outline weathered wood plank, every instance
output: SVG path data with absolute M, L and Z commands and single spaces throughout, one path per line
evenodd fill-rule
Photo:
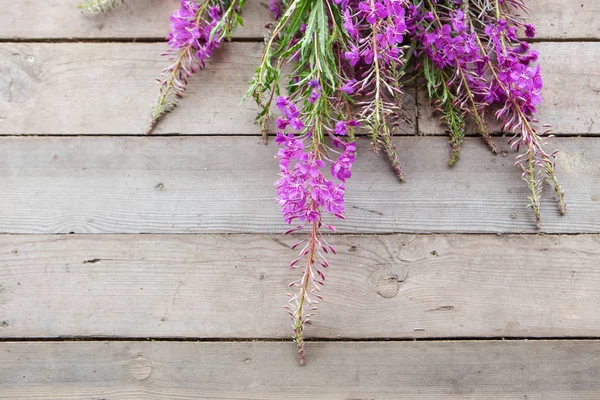
M 473 341 L 469 342 L 449 341 L 445 342 L 342 342 L 308 343 L 309 359 L 305 367 L 297 366 L 292 343 L 72 342 L 20 343 L 0 343 L 0 352 L 3 361 L 0 365 L 0 399 L 78 400 L 97 399 L 114 400 L 187 399 L 314 399 L 335 400 L 388 398 L 399 399 L 597 399 L 600 395 L 600 341 Z
M 556 135 L 567 134 L 594 135 L 600 133 L 600 78 L 600 43 L 537 43 L 532 46 L 539 50 L 544 82 L 543 101 L 536 116 L 542 124 L 551 124 Z M 432 118 L 432 109 L 429 105 L 425 89 L 419 93 L 419 131 L 424 134 L 440 134 L 445 131 L 436 114 Z M 490 124 L 492 131 L 499 131 L 501 124 Z M 476 127 L 472 125 L 466 130 L 470 133 L 476 133 Z
M 0 51 L 0 134 L 8 135 L 29 134 L 52 134 L 71 135 L 94 134 L 143 134 L 159 89 L 153 80 L 169 61 L 159 55 L 164 46 L 160 44 L 127 44 L 121 43 L 99 44 L 1 43 Z M 259 134 L 259 129 L 253 122 L 257 109 L 251 99 L 240 105 L 240 101 L 259 61 L 261 43 L 232 43 L 224 45 L 207 69 L 191 79 L 188 92 L 178 108 L 160 124 L 156 133 L 173 134 Z M 540 111 L 541 120 L 552 124 L 557 135 L 564 133 L 595 135 L 600 134 L 598 119 L 600 80 L 600 43 L 547 43 L 535 45 L 541 50 L 546 81 L 545 102 Z M 416 114 L 412 90 L 405 93 L 405 117 L 397 133 L 410 135 L 416 132 Z M 428 134 L 443 134 L 428 106 L 420 109 L 419 131 Z M 579 60 L 565 64 L 565 59 Z
M 299 275 L 286 267 L 296 253 L 289 248 L 297 239 L 292 237 L 253 235 L 71 235 L 56 236 L 7 235 L 0 239 L 0 338 L 116 337 L 287 338 L 291 335 L 290 321 L 284 309 L 287 285 Z M 329 239 L 339 252 L 329 258 L 331 265 L 323 291 L 325 298 L 306 333 L 311 337 L 338 338 L 553 337 L 600 336 L 599 292 L 600 282 L 600 235 L 539 236 L 439 235 L 429 236 L 386 235 L 382 236 L 333 236 Z
M 155 103 L 159 88 L 155 81 L 161 70 L 169 64 L 168 58 L 159 56 L 165 47 L 161 44 L 7 44 L 0 44 L 0 94 L 0 134 L 143 134 L 150 120 L 150 114 Z M 160 124 L 155 133 L 194 133 L 201 134 L 260 133 L 260 129 L 253 123 L 257 109 L 252 99 L 239 105 L 259 60 L 262 45 L 258 43 L 230 43 L 216 53 L 212 63 L 205 70 L 193 77 L 181 105 Z
M 278 177 L 275 143 L 263 146 L 259 137 L 4 137 L 0 139 L 0 233 L 235 233 L 257 233 L 282 232 L 286 227 L 279 214 L 273 185 Z M 519 170 L 514 167 L 514 153 L 498 156 L 492 155 L 478 138 L 467 139 L 461 160 L 453 170 L 447 166 L 449 148 L 445 138 L 406 137 L 395 139 L 409 182 L 405 185 L 399 185 L 384 156 L 371 154 L 367 139 L 359 141 L 359 159 L 353 171 L 354 175 L 347 185 L 346 220 L 336 223 L 340 232 L 350 233 L 433 232 L 535 232 L 532 213 L 526 208 L 528 192 Z M 555 138 L 548 149 L 560 148 L 557 171 L 566 192 L 569 211 L 565 218 L 558 215 L 550 189 L 542 200 L 543 232 L 564 233 L 600 233 L 600 139 Z
M 0 17 L 0 38 L 26 38 L 30 39 L 59 38 L 134 38 L 141 37 L 162 38 L 166 36 L 169 24 L 168 17 L 177 4 L 178 0 L 129 0 L 111 13 L 97 15 L 80 13 L 75 7 L 81 0 L 51 0 L 40 2 L 29 0 L 21 0 L 17 3 L 7 0 L 0 0 L 0 9 L 5 10 Z M 567 1 L 563 0 L 531 0 L 526 3 L 530 9 L 530 19 L 537 29 L 539 39 L 600 39 L 600 24 L 595 16 L 600 12 L 600 0 Z M 244 10 L 245 18 L 245 26 L 235 36 L 259 38 L 264 35 L 264 25 L 271 21 L 267 0 L 253 0 L 247 2 Z
M 150 38 L 159 40 L 167 36 L 169 29 L 169 15 L 179 6 L 180 0 L 129 0 L 109 13 L 83 13 L 75 7 L 83 0 L 49 0 L 42 2 L 31 0 L 21 0 L 17 3 L 6 0 L 0 0 L 0 9 L 4 10 L 0 18 L 0 38 L 50 39 L 67 38 L 99 38 L 103 39 L 120 38 Z M 271 21 L 271 15 L 268 9 L 268 0 L 251 0 L 244 9 L 245 24 L 234 35 L 238 38 L 262 38 L 266 32 L 265 25 Z
M 567 39 L 571 38 L 584 39 L 595 39 L 600 38 L 600 24 L 598 20 L 595 16 L 600 12 L 600 0 L 582 0 L 578 1 L 562 0 L 527 0 L 526 3 L 530 11 L 530 17 L 531 23 L 535 25 L 538 32 L 537 39 Z

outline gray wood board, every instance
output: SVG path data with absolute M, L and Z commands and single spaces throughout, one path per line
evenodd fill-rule
M 335 400 L 362 399 L 568 399 L 597 400 L 600 395 L 600 341 L 449 341 L 443 342 L 321 342 L 307 343 L 308 363 L 302 368 L 296 363 L 293 343 L 268 343 L 82 342 L 0 343 L 0 399 L 59 400 L 83 400 L 94 399 L 117 400 L 268 399 L 312 399 Z
M 30 134 L 35 135 L 144 134 L 159 89 L 154 80 L 169 63 L 168 58 L 159 56 L 166 46 L 159 43 L 0 43 L 0 135 Z M 258 109 L 251 98 L 240 104 L 260 59 L 262 45 L 258 43 L 229 43 L 222 46 L 205 70 L 190 78 L 187 92 L 177 108 L 160 123 L 155 134 L 183 134 L 210 135 L 214 134 L 259 135 L 261 130 L 253 123 Z M 545 101 L 540 107 L 539 117 L 542 122 L 552 124 L 555 134 L 570 134 L 593 135 L 600 134 L 600 127 L 597 123 L 600 104 L 600 79 L 600 43 L 542 43 L 534 45 L 541 51 L 546 86 L 544 91 Z M 404 108 L 396 134 L 411 135 L 416 133 L 416 108 L 413 88 L 406 88 L 404 98 Z M 422 134 L 444 134 L 427 105 L 421 107 L 419 129 Z
M 286 229 L 276 203 L 274 182 L 279 178 L 275 144 L 263 145 L 259 137 L 4 137 L 0 139 L 0 204 L 0 233 L 279 233 Z M 449 146 L 445 137 L 406 137 L 394 139 L 408 179 L 407 185 L 398 183 L 385 156 L 372 154 L 367 139 L 359 140 L 359 158 L 353 170 L 354 175 L 347 184 L 346 221 L 333 221 L 341 233 L 440 232 L 499 233 L 535 232 L 533 215 L 527 206 L 528 188 L 514 164 L 515 153 L 493 156 L 477 137 L 466 140 L 461 161 L 452 169 L 447 165 Z M 548 149 L 560 148 L 557 173 L 567 194 L 568 214 L 562 218 L 558 213 L 551 189 L 547 187 L 541 202 L 543 223 L 541 233 L 600 233 L 600 139 L 554 138 Z
M 0 338 L 112 337 L 287 338 L 292 334 L 291 322 L 283 307 L 287 301 L 288 283 L 299 278 L 300 271 L 290 271 L 287 265 L 297 254 L 289 248 L 299 238 L 279 235 L 3 235 L 0 241 Z M 338 338 L 550 337 L 600 337 L 599 291 L 600 283 L 600 237 L 596 235 L 541 236 L 535 235 L 415 235 L 345 236 L 338 235 L 327 238 L 338 250 L 338 255 L 330 255 L 323 300 L 306 332 L 309 337 Z
M 0 48 L 0 70 L 5 71 L 0 76 L 0 133 L 7 134 L 144 134 L 160 89 L 155 80 L 170 61 L 159 54 L 166 48 L 164 44 L 84 43 L 51 44 L 23 43 L 1 43 Z M 260 129 L 253 123 L 257 110 L 252 98 L 239 105 L 259 60 L 262 45 L 258 43 L 229 43 L 218 51 L 207 68 L 193 77 L 181 105 L 160 124 L 155 133 L 190 133 L 203 134 L 260 133 Z
M 0 0 L 0 9 L 4 10 L 0 18 L 0 38 L 15 39 L 64 39 L 75 38 L 88 39 L 149 38 L 161 40 L 167 36 L 170 24 L 169 15 L 180 5 L 180 0 L 126 0 L 110 12 L 104 13 L 91 13 L 79 11 L 76 6 L 84 0 L 47 0 L 42 2 L 33 0 L 20 0 L 16 2 L 8 0 Z M 245 24 L 234 34 L 235 38 L 262 38 L 266 32 L 265 25 L 271 21 L 271 14 L 268 9 L 268 0 L 250 0 L 244 9 Z
M 166 36 L 169 28 L 169 15 L 177 6 L 178 0 L 128 0 L 110 13 L 103 14 L 83 13 L 75 8 L 81 0 L 49 0 L 41 2 L 30 0 L 20 0 L 16 2 L 8 0 L 0 0 L 0 8 L 4 11 L 0 17 L 0 38 L 22 38 L 33 39 L 56 38 L 162 38 Z M 600 35 L 600 25 L 596 16 L 600 11 L 600 0 L 569 1 L 565 0 L 530 0 L 526 2 L 530 10 L 529 20 L 536 26 L 539 39 L 598 39 Z M 261 38 L 265 32 L 264 25 L 273 20 L 268 9 L 268 0 L 249 0 L 244 7 L 245 27 L 240 29 L 234 36 L 244 38 Z

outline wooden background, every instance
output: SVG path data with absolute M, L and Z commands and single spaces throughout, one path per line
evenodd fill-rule
M 395 140 L 409 183 L 398 185 L 382 157 L 371 153 L 365 140 L 347 194 L 347 220 L 339 225 L 340 234 L 331 238 L 340 254 L 331 257 L 323 303 L 308 331 L 308 365 L 298 368 L 284 306 L 287 283 L 296 277 L 285 267 L 294 254 L 273 198 L 277 169 L 274 144 L 263 145 L 253 121 L 255 106 L 250 102 L 237 106 L 260 56 L 263 25 L 270 19 L 266 0 L 249 0 L 245 12 L 246 25 L 232 43 L 225 44 L 206 70 L 191 80 L 186 98 L 150 138 L 143 135 L 157 91 L 154 79 L 167 62 L 160 54 L 175 0 L 128 0 L 111 14 L 87 15 L 76 10 L 77 0 L 0 0 L 0 215 L 0 399 L 367 399 L 600 399 L 600 78 L 600 0 L 527 0 L 539 34 L 533 44 L 540 52 L 546 86 L 539 118 L 553 125 L 556 137 L 549 146 L 560 150 L 557 171 L 567 193 L 568 216 L 558 217 L 550 192 L 542 199 L 543 230 L 536 234 L 531 212 L 525 208 L 527 189 L 514 165 L 514 153 L 492 156 L 477 137 L 467 138 L 459 165 L 447 168 L 449 145 L 420 92 L 406 93 L 406 115 Z M 507 137 L 496 137 L 497 144 L 506 151 Z

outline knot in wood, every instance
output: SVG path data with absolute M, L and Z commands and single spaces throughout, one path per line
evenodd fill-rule
M 406 278 L 408 273 L 407 269 L 401 267 L 393 264 L 388 264 L 380 265 L 382 264 L 376 266 L 376 270 L 371 275 L 369 279 L 371 286 L 373 286 L 377 294 L 384 298 L 393 298 L 399 293 L 400 285 Z
M 31 98 L 34 91 L 36 77 L 36 73 L 31 66 L 23 61 L 20 54 L 17 60 L 6 58 L 0 61 L 0 96 L 2 100 L 8 103 L 14 103 L 19 104 L 27 102 Z
M 129 364 L 129 372 L 136 380 L 141 381 L 146 380 L 151 375 L 153 370 L 152 363 L 141 355 L 138 355 L 134 361 Z

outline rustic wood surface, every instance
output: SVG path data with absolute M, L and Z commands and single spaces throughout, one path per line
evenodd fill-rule
M 287 343 L 269 342 L 265 343 L 121 342 L 74 342 L 0 343 L 0 373 L 2 385 L 0 399 L 59 400 L 102 399 L 106 400 L 159 399 L 185 400 L 200 399 L 322 399 L 327 400 L 370 399 L 566 399 L 597 400 L 600 396 L 598 373 L 600 366 L 600 341 L 547 341 L 393 342 L 311 342 L 306 345 L 311 354 L 307 365 L 302 368 L 295 362 L 294 349 Z
M 0 337 L 100 337 L 289 338 L 291 324 L 282 306 L 286 304 L 285 287 L 300 274 L 286 268 L 293 253 L 290 247 L 298 239 L 293 237 L 254 235 L 5 235 L 0 238 L 0 320 L 4 321 Z M 600 337 L 600 290 L 600 237 L 596 235 L 569 236 L 411 235 L 385 235 L 381 236 L 333 236 L 328 239 L 337 249 L 339 255 L 330 257 L 332 266 L 326 273 L 325 298 L 307 332 L 310 337 L 335 338 L 529 337 Z
M 0 399 L 74 400 L 293 399 L 600 399 L 600 340 L 600 273 L 600 137 L 599 113 L 600 105 L 600 0 L 527 0 L 538 35 L 533 44 L 539 51 L 545 80 L 544 101 L 537 116 L 562 138 L 551 139 L 549 149 L 561 149 L 556 170 L 567 194 L 568 216 L 559 217 L 548 187 L 542 200 L 543 234 L 534 234 L 532 212 L 526 208 L 527 189 L 502 136 L 495 139 L 505 153 L 493 157 L 478 138 L 467 138 L 459 165 L 448 168 L 449 144 L 419 89 L 407 89 L 396 142 L 409 183 L 398 185 L 383 156 L 371 154 L 366 139 L 360 142 L 360 155 L 347 188 L 347 220 L 339 224 L 339 232 L 361 234 L 330 236 L 339 253 L 331 259 L 322 303 L 306 335 L 323 341 L 308 342 L 308 366 L 298 368 L 294 345 L 286 340 L 292 332 L 284 309 L 286 284 L 296 277 L 286 266 L 294 253 L 273 199 L 277 167 L 274 144 L 262 145 L 253 121 L 256 109 L 251 101 L 239 104 L 260 56 L 265 26 L 270 20 L 267 0 L 249 0 L 245 9 L 246 25 L 216 55 L 205 71 L 192 78 L 183 104 L 158 127 L 156 134 L 184 137 L 143 137 L 158 88 L 153 81 L 169 61 L 159 55 L 164 49 L 170 13 L 179 0 L 127 0 L 110 14 L 87 14 L 74 9 L 79 0 L 0 1 L 0 237 Z
M 279 214 L 273 185 L 278 176 L 275 144 L 263 145 L 259 137 L 5 137 L 0 139 L 0 232 L 7 233 L 279 233 L 287 228 Z M 468 232 L 473 233 L 536 232 L 533 215 L 527 206 L 528 188 L 514 164 L 515 153 L 493 156 L 478 137 L 466 140 L 461 161 L 452 169 L 448 165 L 449 146 L 445 137 L 403 137 L 395 140 L 409 183 L 401 185 L 392 172 L 384 155 L 371 154 L 367 138 L 359 142 L 360 157 L 353 170 L 353 178 L 347 183 L 346 220 L 335 224 L 341 232 L 366 233 L 419 232 Z M 568 215 L 559 216 L 550 187 L 542 199 L 543 233 L 600 233 L 600 139 L 554 138 L 549 148 L 560 148 L 557 172 L 567 193 Z M 499 148 L 506 148 L 506 139 L 498 138 Z
M 169 32 L 169 16 L 178 6 L 181 0 L 126 0 L 109 13 L 89 13 L 78 10 L 76 6 L 84 0 L 48 0 L 41 2 L 34 0 L 19 0 L 19 7 L 15 7 L 14 1 L 0 0 L 0 8 L 4 11 L 0 17 L 0 38 L 52 39 L 117 39 L 122 38 L 163 40 Z M 271 15 L 268 9 L 269 0 L 250 0 L 244 8 L 245 24 L 235 34 L 235 38 L 262 38 L 266 32 L 265 25 L 271 22 Z M 574 8 L 572 12 L 579 13 Z
M 0 0 L 0 9 L 4 10 L 0 17 L 0 38 L 17 38 L 36 39 L 59 38 L 147 38 L 162 39 L 167 35 L 169 24 L 168 17 L 177 4 L 179 0 L 128 0 L 110 13 L 97 15 L 79 12 L 75 6 L 82 0 L 48 0 L 41 2 L 33 0 L 19 0 L 19 6 L 15 7 L 14 0 Z M 530 0 L 526 1 L 530 11 L 529 20 L 536 26 L 538 39 L 600 39 L 600 23 L 596 17 L 600 11 L 600 0 L 582 0 L 576 1 L 554 0 Z M 272 21 L 268 8 L 269 0 L 249 0 L 244 8 L 245 27 L 235 34 L 238 38 L 262 38 L 265 32 L 264 25 Z
M 34 134 L 67 135 L 105 134 L 122 135 L 143 134 L 158 91 L 155 79 L 168 62 L 160 53 L 166 46 L 161 43 L 0 43 L 0 88 L 0 135 Z M 258 43 L 230 43 L 223 46 L 207 69 L 193 77 L 181 105 L 159 125 L 155 134 L 214 134 L 259 135 L 261 130 L 253 123 L 257 109 L 252 99 L 240 103 L 260 58 L 262 45 Z M 600 126 L 597 121 L 600 108 L 600 43 L 592 42 L 570 43 L 536 43 L 536 48 L 540 50 L 545 80 L 544 103 L 540 106 L 539 121 L 551 124 L 556 135 L 567 134 L 600 135 Z M 396 134 L 411 135 L 417 133 L 415 102 L 412 89 L 406 89 L 404 108 Z M 430 134 L 444 134 L 426 102 L 421 101 L 419 133 Z

